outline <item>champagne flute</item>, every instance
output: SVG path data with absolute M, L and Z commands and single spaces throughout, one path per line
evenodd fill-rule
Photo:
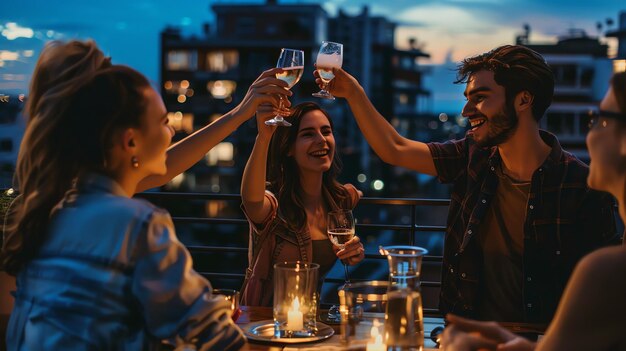
M 355 220 L 351 210 L 336 210 L 328 213 L 327 220 L 327 233 L 332 243 L 341 249 L 345 249 L 345 244 L 355 236 Z M 338 306 L 334 305 L 329 309 L 328 316 L 329 320 L 334 321 L 340 321 L 340 315 Z M 343 262 L 345 275 L 344 284 L 340 289 L 344 289 L 345 287 L 350 285 L 349 272 L 347 263 Z
M 343 45 L 335 42 L 323 41 L 317 56 L 316 65 L 320 78 L 324 84 L 324 87 L 318 92 L 312 94 L 313 96 L 332 100 L 336 99 L 327 89 L 329 83 L 334 77 L 332 69 L 335 68 L 341 68 L 343 59 Z
M 276 67 L 283 69 L 283 72 L 276 74 L 276 78 L 282 80 L 288 84 L 288 89 L 291 89 L 300 79 L 303 73 L 304 67 L 304 53 L 302 50 L 298 50 L 283 48 L 281 51 Z M 285 122 L 283 115 L 289 115 L 289 109 L 283 109 L 283 98 L 279 95 L 280 102 L 279 103 L 279 108 L 275 117 L 264 122 L 267 125 L 283 126 L 288 127 L 292 124 L 286 121 Z

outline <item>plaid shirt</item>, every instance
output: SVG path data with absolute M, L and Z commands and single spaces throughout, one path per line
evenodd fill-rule
M 541 137 L 552 149 L 546 161 L 533 173 L 524 228 L 523 280 L 523 300 L 524 322 L 547 323 L 552 319 L 571 272 L 578 261 L 586 254 L 600 246 L 620 243 L 616 231 L 612 197 L 607 194 L 591 190 L 586 185 L 588 167 L 568 152 L 564 151 L 554 135 L 541 131 Z M 451 312 L 475 318 L 481 286 L 483 254 L 479 242 L 474 236 L 483 219 L 497 188 L 498 178 L 494 170 L 502 163 L 497 147 L 480 148 L 470 135 L 463 140 L 428 144 L 440 182 L 453 184 L 444 249 L 440 308 L 443 313 Z

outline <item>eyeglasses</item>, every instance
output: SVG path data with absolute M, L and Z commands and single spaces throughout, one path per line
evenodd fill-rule
M 593 110 L 588 113 L 589 120 L 588 125 L 590 130 L 597 126 L 601 118 L 607 118 L 619 120 L 626 122 L 626 114 L 602 110 L 593 111 Z M 605 122 L 602 126 L 606 126 Z

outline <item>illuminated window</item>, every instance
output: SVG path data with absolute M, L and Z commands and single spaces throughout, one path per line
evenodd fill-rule
M 212 149 L 206 154 L 206 161 L 209 166 L 214 166 L 218 165 L 223 166 L 234 166 L 233 156 L 234 158 L 234 147 L 232 143 L 228 142 L 221 142 Z
M 167 70 L 197 70 L 197 56 L 196 52 L 189 51 L 185 50 L 178 50 L 174 51 L 169 51 L 167 57 Z
M 216 217 L 220 216 L 220 213 L 227 208 L 227 205 L 226 201 L 222 200 L 210 200 L 212 201 L 207 201 L 206 206 L 206 216 L 211 217 Z M 211 189 L 214 192 L 219 192 L 219 185 L 216 186 L 218 187 L 212 186 Z
M 229 98 L 236 88 L 236 82 L 228 80 L 219 80 L 215 81 L 211 81 L 207 83 L 207 89 L 211 94 L 215 98 L 220 99 L 224 99 Z
M 613 63 L 613 69 L 614 73 L 622 72 L 626 72 L 626 60 L 614 60 Z
M 168 112 L 169 125 L 177 131 L 183 131 L 189 134 L 193 132 L 193 127 L 194 115 L 191 113 L 183 113 L 179 111 L 175 112 Z
M 398 100 L 400 104 L 405 105 L 407 104 L 409 100 L 408 95 L 404 94 L 399 94 L 398 96 Z
M 165 89 L 168 94 L 178 95 L 177 99 L 180 103 L 184 103 L 188 98 L 193 96 L 195 92 L 191 87 L 190 89 L 191 83 L 187 80 L 180 81 L 167 81 L 163 84 Z
M 232 50 L 222 50 L 216 51 L 208 52 L 206 56 L 206 62 L 207 70 L 211 72 L 225 73 L 230 70 L 238 67 L 239 55 L 238 51 Z
M 164 89 L 165 87 L 167 93 L 179 95 L 180 94 L 181 86 L 180 88 L 181 82 L 179 81 L 166 81 L 164 84 Z

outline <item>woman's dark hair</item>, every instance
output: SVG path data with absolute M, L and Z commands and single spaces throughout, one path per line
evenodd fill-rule
M 0 261 L 4 269 L 11 274 L 15 274 L 31 259 L 35 257 L 46 236 L 52 209 L 72 186 L 76 177 L 85 172 L 106 172 L 107 158 L 115 133 L 126 128 L 142 126 L 140 119 L 146 108 L 145 90 L 150 84 L 145 77 L 133 69 L 123 66 L 111 66 L 94 73 L 79 87 L 63 90 L 49 89 L 40 96 L 40 103 L 26 128 L 19 152 L 16 170 L 16 180 L 21 196 L 14 204 L 5 228 L 5 238 Z
M 298 166 L 294 158 L 289 154 L 296 140 L 303 115 L 313 111 L 320 111 L 326 116 L 332 129 L 334 124 L 328 114 L 317 104 L 310 102 L 304 102 L 293 107 L 291 115 L 288 119 L 293 125 L 289 128 L 278 128 L 274 134 L 270 143 L 267 169 L 268 189 L 276 194 L 279 204 L 279 213 L 295 231 L 306 226 L 306 214 L 301 197 L 301 187 Z M 322 189 L 322 195 L 330 209 L 337 209 L 349 196 L 346 190 L 336 179 L 340 172 L 342 167 L 340 159 L 335 151 L 330 169 L 323 174 Z
M 494 72 L 494 81 L 505 88 L 507 103 L 512 102 L 517 94 L 527 90 L 533 97 L 532 112 L 536 121 L 540 120 L 551 103 L 554 93 L 555 78 L 551 68 L 540 54 L 526 47 L 518 45 L 505 45 L 483 54 L 465 59 L 457 68 L 457 79 L 455 83 L 467 83 L 473 74 L 483 70 Z

